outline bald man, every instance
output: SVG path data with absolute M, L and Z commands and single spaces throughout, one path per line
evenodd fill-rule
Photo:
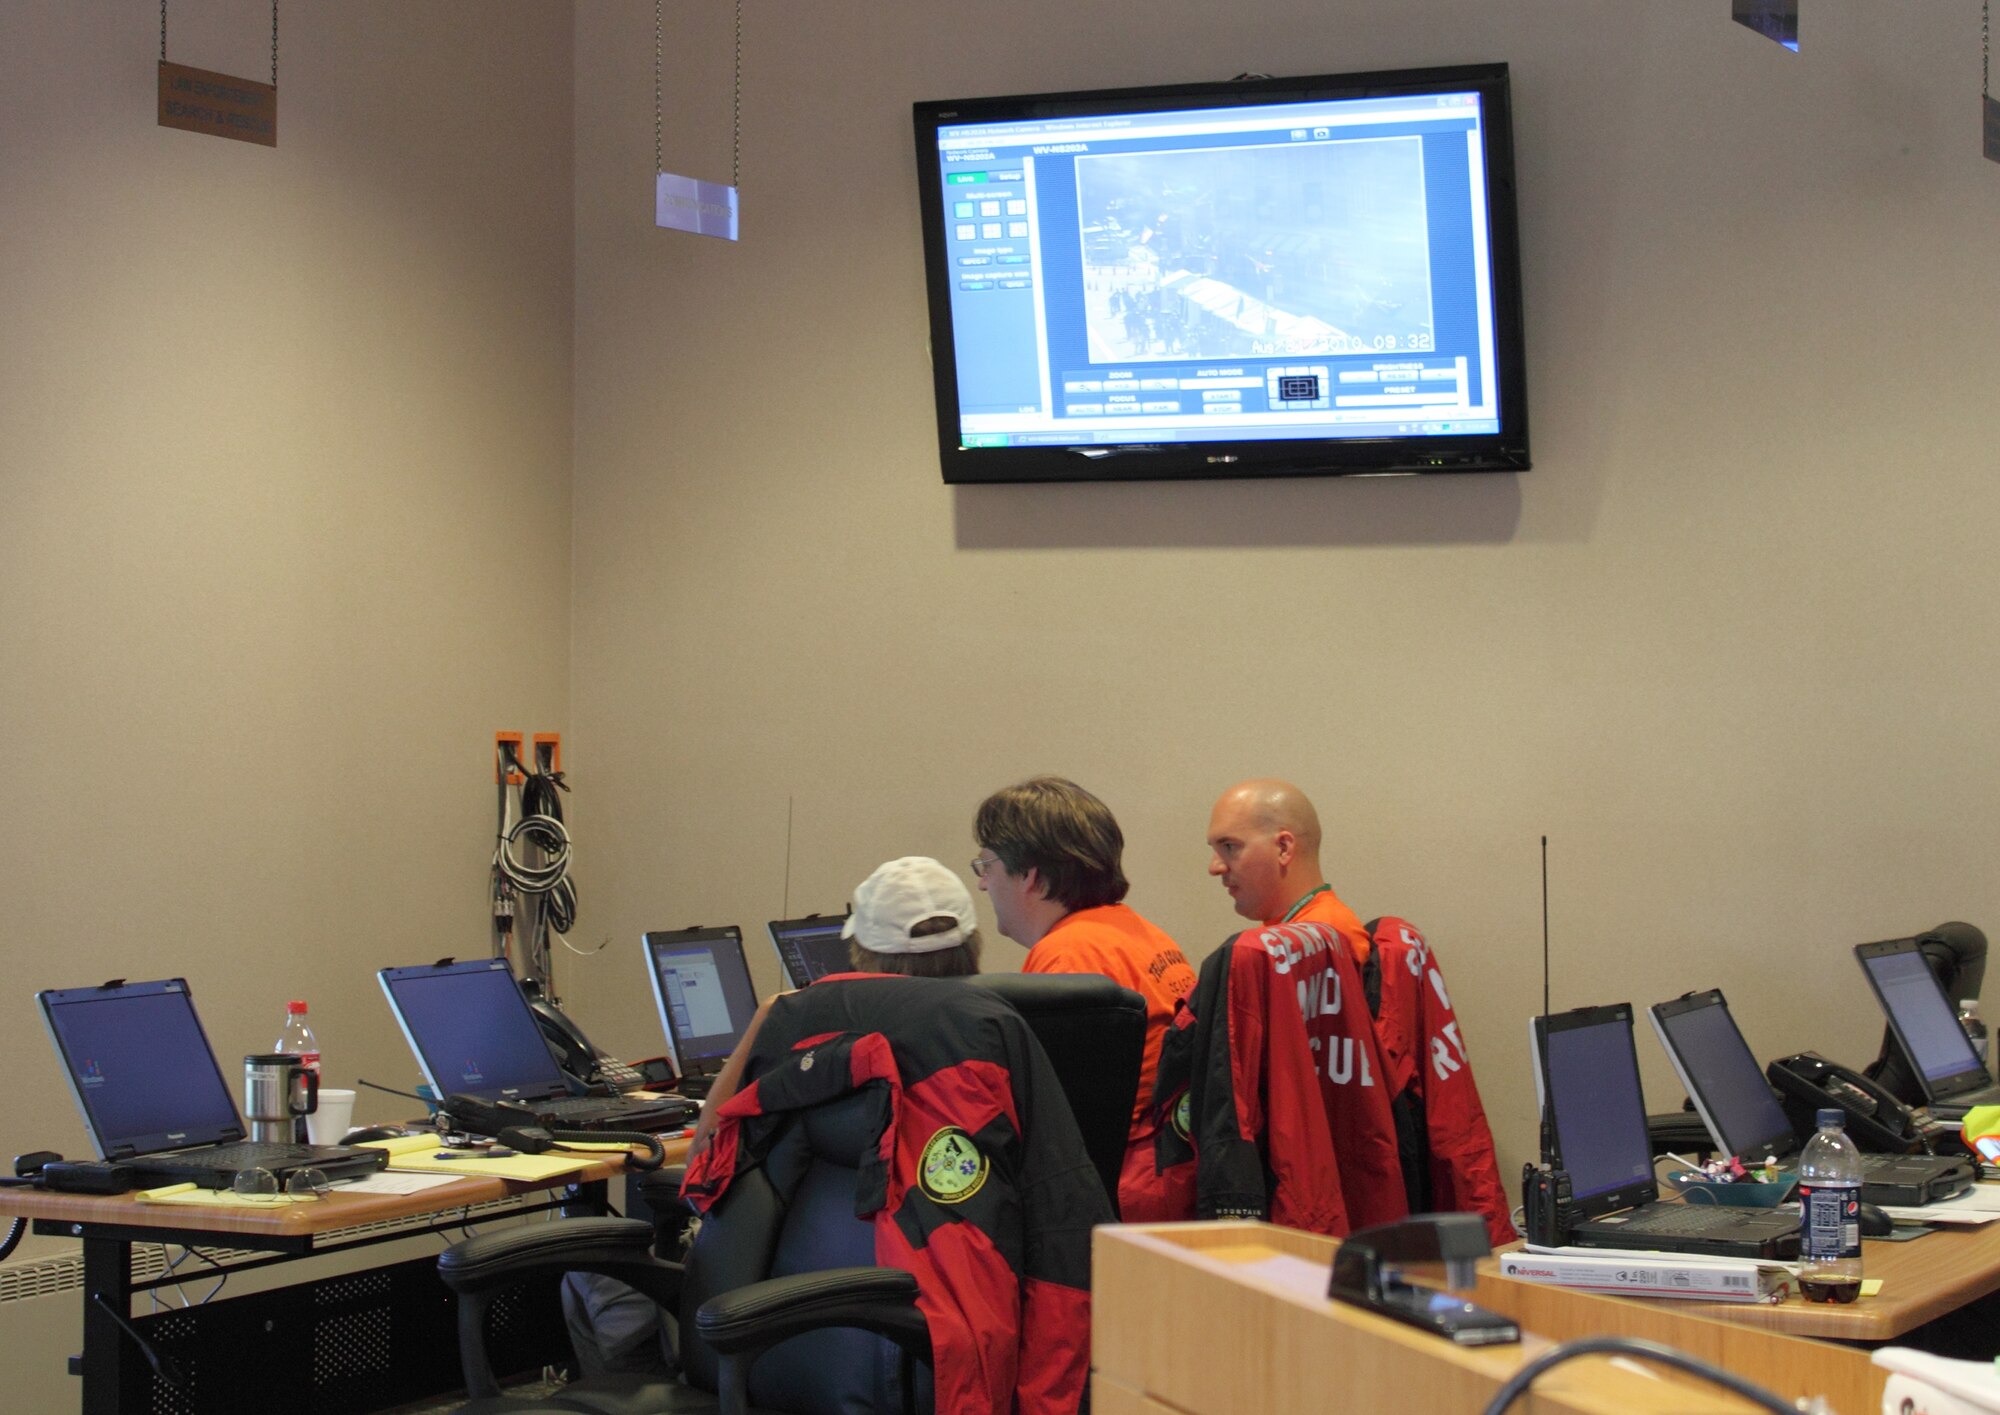
M 1223 883 L 1238 914 L 1261 923 L 1318 922 L 1336 929 L 1347 943 L 1357 967 L 1364 965 L 1372 952 L 1368 933 L 1352 910 L 1339 899 L 1325 879 L 1320 862 L 1321 826 L 1312 802 L 1295 785 L 1272 777 L 1243 781 L 1222 794 L 1212 810 L 1207 839 L 1212 854 L 1207 871 Z

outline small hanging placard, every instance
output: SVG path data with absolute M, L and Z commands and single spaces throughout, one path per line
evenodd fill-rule
M 1982 98 L 1983 112 L 1983 153 L 1988 160 L 2000 162 L 2000 99 L 1987 95 Z
M 732 180 L 730 184 L 713 183 L 668 172 L 663 168 L 663 35 L 662 0 L 655 0 L 654 116 L 655 120 L 656 227 L 735 241 L 739 240 L 739 211 L 742 65 L 742 0 L 737 0 L 735 11 L 735 75 L 732 120 Z
M 1798 0 L 1732 0 L 1732 17 L 1736 22 L 1762 34 L 1794 52 L 1799 51 Z
M 159 62 L 158 124 L 163 126 L 269 146 L 276 146 L 276 86 L 163 61 Z
M 738 239 L 738 193 L 736 187 L 663 172 L 656 175 L 656 226 L 734 241 Z

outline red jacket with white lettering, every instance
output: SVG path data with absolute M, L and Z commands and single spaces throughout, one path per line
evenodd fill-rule
M 1195 1157 L 1199 1213 L 1204 1217 L 1252 1216 L 1333 1235 L 1402 1217 L 1408 1212 L 1381 1057 L 1355 963 L 1336 930 L 1321 923 L 1253 927 L 1233 937 L 1204 962 L 1189 1008 L 1167 1040 L 1156 1102 L 1164 1115 L 1185 1117 L 1164 1132 L 1163 1147 L 1182 1134 Z M 1185 1111 L 1173 1088 L 1184 1081 Z
M 1409 1096 L 1421 1147 L 1427 1149 L 1428 1209 L 1471 1213 L 1482 1216 L 1494 1245 L 1516 1240 L 1507 1192 L 1500 1179 L 1492 1136 L 1473 1076 L 1463 1038 L 1435 956 L 1422 934 L 1406 920 L 1387 916 L 1369 924 L 1374 950 L 1367 978 L 1391 1096 Z
M 699 1212 L 707 1212 L 739 1174 L 760 1163 L 790 1113 L 865 1088 L 882 1097 L 884 1122 L 876 1162 L 863 1166 L 855 1213 L 872 1219 L 877 1262 L 913 1272 L 932 1342 L 937 1410 L 1010 1415 L 1068 1415 L 1079 1406 L 1089 1363 L 1089 1229 L 1114 1215 L 1045 1054 L 1019 1013 L 996 995 L 959 981 L 843 974 L 775 999 L 750 1053 L 744 1087 L 720 1106 L 711 1144 L 690 1163 L 682 1191 Z

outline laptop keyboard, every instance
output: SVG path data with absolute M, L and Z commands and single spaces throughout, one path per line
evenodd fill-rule
M 266 1167 L 276 1164 L 292 1164 L 324 1156 L 324 1152 L 311 1146 L 279 1143 L 243 1142 L 213 1147 L 180 1156 L 165 1155 L 145 1157 L 145 1167 L 158 1170 L 181 1168 L 204 1171 Z
M 1722 1214 L 1735 1211 L 1713 1205 L 1671 1205 L 1655 1209 L 1634 1219 L 1627 1227 L 1635 1231 L 1664 1235 L 1696 1235 L 1710 1232 L 1715 1229 Z

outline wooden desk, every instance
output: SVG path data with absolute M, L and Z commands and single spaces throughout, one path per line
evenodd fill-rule
M 1863 1241 L 1864 1275 L 1884 1281 L 1880 1293 L 1848 1305 L 1809 1303 L 1796 1298 L 1779 1305 L 1698 1302 L 1673 1299 L 1617 1298 L 1647 1306 L 1661 1306 L 1746 1327 L 1825 1340 L 1875 1344 L 1886 1343 L 1966 1304 L 2000 1290 L 2000 1223 L 1976 1228 L 1942 1228 L 1910 1242 Z
M 1878 1409 L 1884 1377 L 1862 1353 L 1668 1310 L 1673 1304 L 1646 1304 L 1483 1277 L 1477 1300 L 1513 1315 L 1527 1333 L 1521 1345 L 1462 1348 L 1385 1317 L 1324 1299 L 1323 1284 L 1337 1241 L 1253 1222 L 1105 1227 L 1095 1232 L 1092 1402 L 1101 1415 L 1315 1415 L 1328 1409 L 1476 1412 L 1520 1366 L 1555 1342 L 1608 1333 L 1648 1336 L 1710 1361 L 1790 1398 L 1821 1394 L 1846 1415 Z M 1559 1366 L 1538 1381 L 1523 1409 L 1546 1412 L 1712 1415 L 1758 1409 L 1714 1385 L 1675 1373 L 1658 1380 L 1597 1356 Z M 1301 1259 L 1312 1266 L 1316 1280 L 1312 1292 L 1271 1275 L 1271 1258 Z
M 84 1251 L 84 1353 L 71 1366 L 82 1378 L 82 1415 L 135 1415 L 149 1411 L 262 1412 L 283 1404 L 323 1411 L 371 1409 L 458 1387 L 454 1302 L 435 1274 L 433 1256 L 213 1303 L 133 1315 L 133 1294 L 170 1285 L 199 1282 L 208 1269 L 182 1271 L 178 1278 L 133 1279 L 131 1249 L 137 1243 L 266 1254 L 228 1263 L 231 1274 L 458 1228 L 468 1207 L 488 1206 L 474 1221 L 542 1212 L 573 1203 L 604 1210 L 606 1180 L 626 1171 L 615 1158 L 541 1184 L 472 1176 L 407 1195 L 355 1195 L 335 1191 L 315 1202 L 244 1210 L 148 1204 L 129 1196 L 95 1196 L 0 1188 L 0 1214 L 29 1217 L 37 1233 L 80 1240 Z M 154 1375 L 138 1342 L 173 1354 L 188 1390 L 178 1390 Z M 336 1385 L 340 1362 L 356 1356 L 380 1369 L 373 1384 Z M 684 1160 L 687 1140 L 666 1139 L 669 1164 Z M 278 1401 L 274 1390 L 301 1397 Z

